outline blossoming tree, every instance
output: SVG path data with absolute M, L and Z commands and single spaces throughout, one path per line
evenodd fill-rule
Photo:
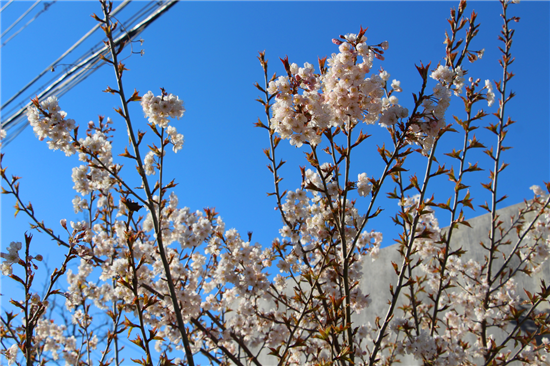
M 76 211 L 87 211 L 89 220 L 68 223 L 61 219 L 65 234 L 57 234 L 36 217 L 31 204 L 24 204 L 17 177 L 10 177 L 2 166 L 3 192 L 17 198 L 16 211 L 29 215 L 35 229 L 47 234 L 67 251 L 52 273 L 42 296 L 32 284 L 42 255 L 36 253 L 29 233 L 23 243 L 13 242 L 2 255 L 2 274 L 23 285 L 24 298 L 10 300 L 16 310 L 1 314 L 1 352 L 10 364 L 44 364 L 62 359 L 70 365 L 124 364 L 121 337 L 128 337 L 142 352 L 129 358 L 142 365 L 195 365 L 200 359 L 213 364 L 260 365 L 268 353 L 277 364 L 390 365 L 408 355 L 425 365 L 466 365 L 549 364 L 550 343 L 542 336 L 549 333 L 548 285 L 542 280 L 539 291 L 521 296 L 514 279 L 519 273 L 530 274 L 539 271 L 549 256 L 549 198 L 539 186 L 533 186 L 534 196 L 507 227 L 496 209 L 503 196 L 498 191 L 499 176 L 506 165 L 502 160 L 506 135 L 512 122 L 505 112 L 514 95 L 506 88 L 513 75 L 511 50 L 513 35 L 507 1 L 502 2 L 501 60 L 502 80 L 491 82 L 468 76 L 467 64 L 482 57 L 483 51 L 469 48 L 478 31 L 475 11 L 467 18 L 465 0 L 451 12 L 443 62 L 417 66 L 420 86 L 410 102 L 399 101 L 402 85 L 381 67 L 388 42 L 368 43 L 365 29 L 333 39 L 339 51 L 319 61 L 318 69 L 308 62 L 301 67 L 282 58 L 286 75 L 270 77 L 264 51 L 258 57 L 264 72 L 264 86 L 256 84 L 266 116 L 255 124 L 267 133 L 269 145 L 265 152 L 274 181 L 273 196 L 282 219 L 281 235 L 269 246 L 251 243 L 251 232 L 244 236 L 226 226 L 214 208 L 196 212 L 180 205 L 164 162 L 183 147 L 183 137 L 172 123 L 186 112 L 180 99 L 161 88 L 161 95 L 128 93 L 122 80 L 126 69 L 119 56 L 128 40 L 114 40 L 113 33 L 119 24 L 111 18 L 111 4 L 101 0 L 103 16 L 94 16 L 105 33 L 110 56 L 104 60 L 114 68 L 116 86 L 104 90 L 121 98 L 117 112 L 126 124 L 128 143 L 121 148 L 113 138 L 114 124 L 108 117 L 88 124 L 84 132 L 60 107 L 55 97 L 34 101 L 27 114 L 37 138 L 69 156 L 77 154 L 81 165 L 73 169 L 74 188 L 80 195 L 73 202 Z M 473 205 L 464 177 L 483 168 L 467 162 L 473 149 L 483 149 L 492 161 L 488 182 L 482 182 L 492 200 L 480 206 L 492 216 L 483 258 L 463 260 L 468 247 L 451 242 L 454 234 L 469 227 L 462 210 Z M 380 198 L 386 191 L 399 209 L 393 220 L 401 232 L 397 240 L 401 263 L 385 263 L 394 269 L 397 278 L 386 294 L 364 293 L 359 286 L 363 265 L 378 257 L 383 233 L 365 229 L 381 213 Z M 279 150 L 284 141 L 306 152 L 301 187 L 283 191 Z M 352 166 L 365 167 L 360 150 L 369 139 L 369 125 L 379 125 L 388 131 L 393 146 L 379 146 L 375 152 L 384 163 L 383 171 L 352 174 Z M 369 311 L 369 304 L 376 295 L 390 298 L 385 313 L 376 314 L 374 324 L 357 322 L 356 314 Z M 73 318 L 69 328 L 49 312 L 54 298 L 63 298 Z M 429 189 L 439 179 L 449 179 L 455 187 L 447 201 L 437 202 Z M 148 131 L 137 129 L 128 105 L 139 102 L 148 121 Z M 441 137 L 450 132 L 461 132 L 464 144 L 457 148 L 440 147 Z M 464 114 L 451 121 L 445 113 L 454 98 L 464 104 Z M 425 161 L 425 170 L 405 177 L 414 155 Z M 473 131 L 482 125 L 494 135 L 494 142 L 478 140 Z M 450 214 L 449 230 L 441 231 L 436 210 Z M 60 279 L 66 277 L 68 292 L 60 291 Z M 496 112 L 490 115 L 482 108 L 495 104 Z M 92 326 L 99 321 L 107 323 L 107 331 Z M 439 163 L 444 154 L 451 159 L 447 165 Z M 76 272 L 68 268 L 72 262 L 79 262 Z M 525 332 L 522 326 L 529 323 L 534 331 Z M 146 143 L 151 134 L 156 142 Z

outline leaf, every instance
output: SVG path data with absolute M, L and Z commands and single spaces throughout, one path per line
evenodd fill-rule
M 254 125 L 256 127 L 262 127 L 260 128 L 270 129 L 265 125 L 264 125 L 262 121 L 261 121 L 259 117 L 258 120 Z
M 139 146 L 146 132 L 143 132 L 138 130 L 138 138 L 137 145 Z
M 446 153 L 443 155 L 446 155 L 452 158 L 459 159 L 460 159 L 460 155 L 462 152 L 462 150 L 458 150 L 452 149 L 454 150 L 450 153 Z
M 105 90 L 102 91 L 104 92 L 113 94 L 118 93 L 119 93 L 119 91 L 111 88 L 111 87 L 108 86 Z
M 117 71 L 118 70 L 120 76 L 122 76 L 124 70 L 125 71 L 129 71 L 129 69 L 125 68 L 125 65 L 121 62 L 120 61 L 117 67 Z
M 277 165 L 276 169 L 278 169 L 283 166 L 286 162 L 287 161 L 281 160 L 279 164 Z
M 351 146 L 352 148 L 357 146 L 366 139 L 370 137 L 372 135 L 363 134 L 363 133 L 361 130 L 360 133 L 358 137 L 357 138 L 356 142 Z
M 451 211 L 452 211 L 450 207 L 451 200 L 450 197 L 446 203 L 439 203 L 438 202 L 437 207 Z
M 257 81 L 254 85 L 257 89 L 264 93 L 265 93 L 265 91 L 258 83 Z
M 102 23 L 106 22 L 104 20 L 100 18 L 94 13 L 90 15 L 92 16 L 91 17 L 93 18 L 97 21 Z
M 463 213 L 463 211 L 460 211 L 459 216 L 454 222 L 454 223 L 463 225 L 468 227 L 471 228 L 471 225 L 466 221 L 465 220 Z
M 306 160 L 314 167 L 318 167 L 318 164 L 316 160 L 313 152 L 309 153 L 306 152 L 305 154 L 306 156 Z
M 445 170 L 445 165 L 441 166 L 438 166 L 438 170 L 435 173 L 431 174 L 431 177 L 434 177 L 438 175 L 445 174 L 449 172 L 446 168 Z
M 418 183 L 418 179 L 416 175 L 413 175 L 410 179 L 411 186 L 413 186 L 419 193 L 421 190 Z
M 25 311 L 25 307 L 17 301 L 16 301 L 12 299 L 11 298 L 10 303 L 13 305 L 23 310 L 24 311 Z M 14 275 L 10 275 L 11 278 Z M 24 284 L 22 281 L 21 282 Z
M 483 169 L 478 167 L 478 163 L 476 163 L 473 165 L 470 164 L 472 163 L 467 163 L 469 164 L 468 168 L 465 169 L 464 172 L 470 172 L 479 171 L 483 171 Z
M 125 149 L 124 153 L 119 154 L 119 156 L 124 157 L 135 159 L 135 157 L 128 152 L 127 147 L 125 147 Z
M 19 206 L 19 204 L 17 201 L 14 206 L 15 210 L 14 215 L 14 217 L 18 217 L 17 216 L 21 209 Z
M 122 199 L 121 197 L 121 202 L 126 205 L 126 206 L 130 211 L 135 212 L 139 211 L 143 206 L 138 203 L 131 200 L 123 197 Z
M 534 303 L 533 299 L 534 297 L 529 291 L 524 288 L 524 291 L 529 299 L 532 305 Z
M 323 190 L 319 188 L 315 185 L 313 183 L 309 182 L 304 188 L 308 190 L 320 192 L 323 192 Z
M 138 101 L 142 100 L 141 99 L 140 95 L 139 97 L 139 93 L 135 88 L 134 91 L 133 95 L 129 98 L 127 102 Z
M 124 118 L 126 118 L 126 117 L 123 112 L 121 108 L 119 106 L 118 108 L 114 108 L 115 111 Z
M 476 139 L 475 134 L 472 139 L 469 141 L 468 148 L 485 148 L 485 146 L 480 142 Z
M 409 171 L 408 170 L 404 168 L 403 169 L 401 165 L 395 165 L 395 166 L 391 168 L 388 172 L 388 175 L 390 175 L 394 173 L 405 171 Z
M 454 187 L 455 192 L 459 192 L 461 190 L 469 188 L 469 186 L 462 184 L 461 181 L 458 181 L 455 185 L 455 189 Z
M 471 208 L 473 211 L 474 209 L 474 208 L 471 203 L 473 199 L 470 199 L 470 193 L 468 189 L 467 192 L 465 196 L 460 202 L 463 206 Z
M 274 141 L 274 147 L 277 147 L 281 140 L 282 139 L 278 136 L 275 136 Z
M 492 192 L 492 186 L 491 182 L 487 183 L 481 183 L 482 187 L 486 188 L 487 189 Z

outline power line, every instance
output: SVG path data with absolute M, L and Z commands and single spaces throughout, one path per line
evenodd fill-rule
M 38 95 L 38 99 L 43 99 L 53 95 L 61 96 L 73 87 L 91 75 L 95 71 L 105 63 L 101 61 L 101 56 L 106 57 L 109 53 L 109 48 L 105 44 L 101 49 L 91 53 L 87 58 L 83 60 L 66 72 L 57 80 Z M 159 17 L 178 2 L 175 0 L 170 0 L 160 6 L 157 10 L 144 20 L 136 25 L 129 31 L 119 36 L 115 41 L 115 46 L 130 42 Z M 24 106 L 2 123 L 2 128 L 8 130 L 17 127 L 14 131 L 9 131 L 11 132 L 3 142 L 3 146 L 7 146 L 26 126 L 29 122 L 25 120 L 25 115 L 26 109 L 32 104 L 28 101 Z
M 4 46 L 12 39 L 29 25 L 39 16 L 43 13 L 48 10 L 50 6 L 54 4 L 57 0 L 52 1 L 54 2 L 46 3 L 44 4 L 44 8 L 39 12 L 29 21 L 22 27 L 16 32 L 9 37 L 5 42 L 4 41 L 0 47 L 0 48 Z
M 53 69 L 61 60 L 69 54 L 100 27 L 99 22 L 79 40 L 72 46 L 60 56 L 60 57 L 47 67 L 37 76 L 21 89 L 13 96 L 6 102 L 1 106 L 0 110 L 2 110 L 31 86 L 33 84 L 45 74 L 49 71 Z M 120 4 L 113 12 L 113 16 L 129 4 L 132 0 L 127 0 Z
M 99 28 L 95 27 L 80 40 L 63 55 L 46 69 L 1 107 L 4 108 L 9 104 L 24 91 L 28 88 L 49 71 L 55 71 L 55 67 L 60 65 L 58 62 L 81 42 Z M 24 100 L 25 102 L 21 102 L 6 112 L 2 113 L 5 115 L 12 115 L 13 112 L 18 110 L 23 104 L 38 93 L 46 88 L 62 75 L 70 69 L 66 65 L 62 72 L 58 73 L 45 82 L 40 87 L 36 88 L 34 92 L 29 94 Z M 86 59 L 104 46 L 103 39 L 102 39 L 88 51 L 82 55 L 76 60 L 70 63 L 70 65 L 75 65 Z M 144 14 L 151 14 L 155 7 L 159 7 L 161 3 L 146 3 L 149 4 L 153 4 L 153 6 L 147 5 L 138 12 L 140 18 Z M 119 22 L 121 25 L 118 30 L 119 34 L 121 34 L 125 32 L 127 28 L 131 27 L 136 17 L 135 15 L 123 23 Z M 112 15 L 121 10 L 122 6 L 113 11 Z M 126 4 L 121 4 L 121 6 L 127 5 L 131 1 L 127 1 Z
M 6 32 L 7 33 L 20 21 L 35 7 L 40 3 L 40 0 L 38 0 L 22 15 L 11 25 L 1 34 L 0 38 L 5 36 Z
M 11 0 L 0 9 L 0 13 L 8 7 L 14 0 Z
M 18 97 L 26 90 L 40 79 L 51 70 L 53 72 L 58 65 L 59 67 L 59 61 L 71 52 L 99 28 L 99 25 L 93 27 L 90 31 L 60 57 L 45 69 L 36 77 L 24 87 L 20 90 L 1 107 L 3 109 Z M 13 112 L 16 111 L 33 96 L 43 90 L 49 85 L 66 72 L 70 68 L 66 66 L 63 71 L 52 77 L 37 88 L 25 98 L 25 102 L 21 102 L 6 112 L 2 113 L 5 115 L 12 115 Z M 70 63 L 72 65 L 76 64 L 86 59 L 96 51 L 103 47 L 103 39 L 102 39 L 88 51 L 82 55 L 76 60 Z M 128 0 L 115 9 L 111 15 L 115 14 L 122 10 L 132 0 Z M 125 21 L 125 26 L 121 26 L 118 30 L 119 33 L 123 33 L 124 27 L 131 27 L 132 22 Z M 150 8 L 149 13 L 153 10 Z

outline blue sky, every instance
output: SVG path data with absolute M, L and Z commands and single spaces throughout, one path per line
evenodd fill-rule
M 347 33 L 357 33 L 360 26 L 367 27 L 368 43 L 390 42 L 385 61 L 376 63 L 401 82 L 400 104 L 411 107 L 413 92 L 418 92 L 421 82 L 414 65 L 422 62 L 437 65 L 444 55 L 444 31 L 448 29 L 449 9 L 459 2 L 180 2 L 142 33 L 143 45 L 134 43 L 134 51 L 144 50 L 143 56 L 135 54 L 126 59 L 125 89 L 137 89 L 143 96 L 149 89 L 158 95 L 161 87 L 184 100 L 187 113 L 175 125 L 186 140 L 183 150 L 168 157 L 169 173 L 179 184 L 176 190 L 181 204 L 194 210 L 215 206 L 230 228 L 234 227 L 243 235 L 253 230 L 253 240 L 269 246 L 282 224 L 273 199 L 265 194 L 273 189 L 273 179 L 265 166 L 268 162 L 261 150 L 269 145 L 265 130 L 252 127 L 259 116 L 265 122 L 261 106 L 253 100 L 260 95 L 252 84 L 262 82 L 262 70 L 256 58 L 257 52 L 265 49 L 271 72 L 284 73 L 279 57 L 285 57 L 301 66 L 305 61 L 317 65 L 317 59 L 338 51 L 331 39 Z M 532 196 L 529 186 L 550 180 L 549 121 L 549 27 L 550 11 L 549 2 L 525 1 L 509 9 L 522 20 L 511 25 L 516 30 L 513 52 L 516 58 L 511 89 L 518 94 L 507 111 L 518 123 L 513 126 L 506 141 L 513 148 L 504 155 L 510 166 L 504 173 L 501 190 L 510 197 L 504 204 L 514 204 Z M 58 1 L 1 49 L 1 100 L 5 101 L 67 49 L 96 23 L 89 14 L 102 12 L 98 3 Z M 71 169 L 79 164 L 76 158 L 66 158 L 63 153 L 51 151 L 34 137 L 32 129 L 27 128 L 3 150 L 8 173 L 21 176 L 21 192 L 25 201 L 31 200 L 37 214 L 50 227 L 60 232 L 59 219 L 78 220 L 83 218 L 74 214 L 71 201 L 76 193 L 72 190 Z M 120 104 L 114 96 L 101 92 L 108 85 L 115 87 L 113 71 L 105 66 L 60 99 L 61 108 L 81 126 L 101 115 L 112 117 L 121 134 L 126 130 L 113 108 Z M 497 39 L 501 25 L 499 2 L 472 2 L 468 6 L 467 14 L 476 9 L 481 26 L 479 36 L 474 42 L 474 49 L 485 48 L 484 58 L 471 66 L 470 76 L 494 80 L 501 77 Z M 14 219 L 12 197 L 1 197 L 1 241 L 3 249 L 12 241 L 23 241 L 23 233 L 28 230 L 28 219 L 22 215 Z M 369 126 L 367 132 L 373 135 L 364 156 L 356 162 L 356 171 L 378 176 L 382 168 L 375 147 L 388 139 L 380 126 Z M 304 166 L 303 151 L 283 144 L 281 150 L 288 161 L 282 172 L 284 189 L 297 189 L 300 182 L 299 164 Z M 20 1 L 13 3 L 1 13 L 2 32 L 33 3 Z M 488 198 L 476 182 L 488 180 L 488 171 L 472 176 L 474 203 L 481 204 Z M 50 239 L 36 235 L 34 245 L 45 256 L 56 253 Z M 394 209 L 392 205 L 369 229 L 380 231 L 391 230 L 389 215 Z M 136 102 L 132 110 L 134 124 L 145 130 L 146 121 Z M 443 179 L 434 186 L 437 198 L 445 201 L 450 192 Z M 120 14 L 120 19 L 126 19 L 143 6 L 145 2 L 134 2 Z M 461 113 L 460 101 L 453 97 L 447 120 L 452 120 L 451 113 Z M 444 140 L 446 152 L 457 146 L 455 137 Z M 74 57 L 86 52 L 94 42 L 89 42 L 76 50 Z M 114 152 L 122 153 L 125 140 L 121 135 Z M 481 154 L 471 157 L 487 167 L 488 159 Z M 474 212 L 466 212 L 468 218 L 483 213 L 479 209 Z M 392 244 L 392 237 L 385 236 L 385 244 Z M 479 129 L 480 138 L 490 136 Z M 483 123 L 495 122 L 488 117 Z M 20 25 L 32 17 L 32 12 Z
M 142 33 L 143 45 L 134 44 L 134 51 L 144 50 L 144 56 L 134 55 L 125 60 L 130 71 L 125 74 L 126 89 L 158 93 L 160 86 L 184 100 L 187 112 L 176 124 L 186 140 L 183 150 L 169 158 L 172 174 L 180 184 L 177 188 L 181 203 L 194 209 L 215 206 L 230 226 L 242 232 L 254 231 L 254 239 L 267 244 L 274 238 L 280 225 L 273 199 L 265 196 L 273 184 L 262 149 L 269 145 L 263 130 L 251 127 L 258 117 L 263 118 L 261 106 L 253 100 L 260 94 L 252 85 L 256 80 L 262 83 L 262 71 L 256 58 L 258 50 L 266 50 L 272 72 L 283 72 L 279 58 L 288 55 L 291 62 L 316 64 L 317 59 L 338 50 L 330 41 L 341 33 L 358 32 L 359 26 L 368 27 L 367 35 L 369 42 L 376 43 L 387 40 L 390 45 L 385 61 L 377 64 L 401 82 L 400 103 L 411 106 L 411 93 L 418 90 L 420 80 L 413 65 L 420 62 L 438 64 L 444 52 L 442 44 L 451 2 L 180 2 Z M 549 179 L 548 42 L 549 3 L 527 1 L 511 8 L 511 12 L 521 17 L 521 22 L 512 24 L 517 30 L 513 50 L 516 58 L 512 88 L 518 95 L 508 112 L 519 122 L 512 128 L 508 143 L 515 148 L 505 156 L 511 166 L 507 172 L 509 180 L 501 187 L 510 197 L 509 204 L 517 203 L 530 195 L 529 186 Z M 52 62 L 95 24 L 89 14 L 101 12 L 97 2 L 57 2 L 2 49 L 2 68 L 1 97 L 3 102 Z M 72 191 L 71 168 L 77 164 L 76 159 L 51 151 L 34 137 L 31 129 L 27 128 L 3 150 L 8 171 L 22 177 L 21 188 L 26 199 L 31 199 L 36 210 L 56 230 L 60 218 L 75 219 L 71 209 Z M 84 124 L 100 115 L 113 117 L 116 127 L 122 124 L 113 110 L 119 103 L 114 96 L 100 92 L 108 85 L 114 85 L 112 70 L 104 67 L 62 97 L 59 104 L 77 123 Z M 470 2 L 467 13 L 476 9 L 481 25 L 479 38 L 474 43 L 474 48 L 486 48 L 484 59 L 472 65 L 471 75 L 483 79 L 500 79 L 496 38 L 500 29 L 499 4 L 495 2 Z M 28 227 L 24 217 L 12 220 L 11 199 L 2 196 L 2 245 L 19 238 Z M 304 164 L 301 150 L 284 147 L 286 158 L 290 159 L 284 170 L 284 187 L 295 189 L 299 184 L 298 164 Z M 14 2 L 2 12 L 2 31 L 30 6 L 32 2 Z M 379 174 L 378 157 L 367 150 L 364 164 L 356 166 L 370 175 Z M 119 15 L 124 20 L 142 7 L 144 2 L 134 2 Z M 137 102 L 133 111 L 134 124 L 146 126 Z M 372 125 L 368 131 L 385 138 L 382 128 Z M 88 50 L 85 45 L 75 51 L 73 58 Z M 380 142 L 375 137 L 369 141 L 372 149 Z M 478 179 L 487 180 L 487 173 L 478 173 Z M 460 107 L 459 99 L 453 99 L 454 105 Z

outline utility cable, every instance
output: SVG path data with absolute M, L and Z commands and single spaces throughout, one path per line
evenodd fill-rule
M 0 110 L 2 110 L 26 90 L 46 73 L 55 67 L 59 61 L 60 61 L 71 52 L 100 27 L 99 22 L 87 33 L 78 41 L 56 60 L 45 69 L 37 76 L 30 82 L 20 90 L 6 102 L 1 106 Z M 129 4 L 132 0 L 126 0 L 121 4 L 113 11 L 113 16 Z
M 101 56 L 106 57 L 109 53 L 109 49 L 106 44 L 102 49 L 92 54 L 85 60 L 74 66 L 60 78 L 38 95 L 38 99 L 43 99 L 55 94 L 56 95 L 60 92 L 65 93 L 71 88 L 79 82 L 83 80 L 105 63 L 101 61 Z M 115 41 L 115 46 L 132 41 L 137 36 L 159 17 L 178 2 L 175 0 L 170 0 L 163 5 L 147 18 L 135 26 L 128 32 L 118 37 Z M 8 130 L 17 125 L 22 124 L 23 126 L 10 133 L 3 142 L 3 146 L 7 146 L 26 126 L 28 122 L 26 123 L 21 123 L 25 117 L 25 112 L 32 102 L 27 102 L 27 104 L 2 124 L 2 128 Z M 99 62 L 101 64 L 96 66 Z
M 52 83 L 57 79 L 68 69 L 67 65 L 62 72 L 57 74 L 50 78 L 46 81 L 25 99 L 26 102 L 30 97 L 35 95 L 42 90 Z M 98 42 L 85 53 L 76 60 L 70 63 L 73 64 L 77 64 L 83 60 L 87 58 L 96 51 L 104 46 L 103 40 L 101 40 Z M 146 16 L 152 13 L 155 7 L 158 8 L 161 3 L 147 3 L 150 4 L 142 8 L 138 13 L 140 18 L 144 15 Z M 129 20 L 125 20 L 123 25 L 118 28 L 118 33 L 121 34 L 128 28 L 133 27 L 135 17 L 135 13 Z M 3 115 L 12 115 L 13 112 L 18 110 L 22 106 L 24 102 L 22 102 L 7 111 L 3 111 Z M 47 68 L 42 74 L 49 71 Z M 5 103 L 6 107 L 11 100 Z M 20 91 L 16 97 L 20 95 L 22 91 Z M 29 87 L 31 85 L 27 85 L 25 89 Z M 51 71 L 54 71 L 54 68 L 52 67 Z M 34 80 L 30 83 L 34 84 Z M 120 10 L 119 8 L 114 10 Z M 152 4 L 152 8 L 150 5 Z
M 14 0 L 11 0 L 0 9 L 0 13 L 8 7 Z
M 138 14 L 138 18 L 149 15 L 154 11 L 155 7 L 157 8 L 163 4 L 151 2 L 144 7 L 124 22 L 118 29 L 118 33 L 121 34 L 125 32 L 127 28 L 131 28 L 136 19 L 136 14 Z M 88 57 L 96 51 L 104 46 L 103 39 L 90 48 L 91 49 L 70 64 L 77 64 Z M 28 100 L 31 96 L 35 95 L 52 83 L 69 68 L 67 66 L 62 72 L 55 75 L 43 83 L 43 85 L 37 88 L 35 92 L 31 93 L 25 100 Z M 5 115 L 12 115 L 13 112 L 18 110 L 23 104 L 22 102 L 7 111 L 3 111 Z M 21 90 L 15 97 L 18 97 L 25 90 Z M 42 76 L 40 75 L 29 84 L 34 84 L 35 80 Z M 51 69 L 47 69 L 41 74 L 43 75 Z M 10 100 L 4 104 L 7 106 L 12 101 Z M 28 85 L 24 88 L 26 89 L 31 85 Z M 122 10 L 117 8 L 115 11 Z M 51 71 L 54 71 L 53 66 Z
M 159 4 L 154 2 L 148 2 L 146 6 L 139 10 L 127 19 L 126 18 L 125 24 L 131 24 L 144 16 L 148 15 L 149 13 L 150 15 L 153 10 L 153 9 L 158 8 Z M 119 20 L 115 17 L 112 18 L 118 21 Z
M 54 4 L 57 0 L 54 0 L 53 2 L 47 3 L 44 4 L 44 8 L 39 12 L 29 21 L 21 28 L 16 32 L 9 37 L 5 42 L 4 41 L 0 47 L 0 48 L 4 46 L 12 39 L 29 25 L 40 15 L 46 11 L 47 11 L 50 6 Z
M 5 35 L 7 33 L 20 21 L 35 7 L 40 3 L 40 0 L 38 0 L 22 15 L 11 25 L 1 34 L 0 38 L 3 38 Z

